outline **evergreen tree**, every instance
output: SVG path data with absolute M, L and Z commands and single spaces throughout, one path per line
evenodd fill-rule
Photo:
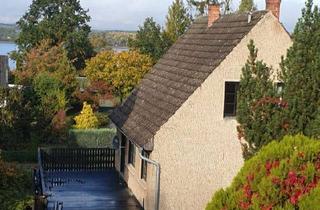
M 160 25 L 157 24 L 153 19 L 154 18 L 146 18 L 145 22 L 144 22 L 143 26 L 140 26 L 135 39 L 129 39 L 129 47 L 140 51 L 141 53 L 149 55 L 153 58 L 154 62 L 156 62 L 166 51 L 166 45 L 163 38 Z
M 258 51 L 255 46 L 252 40 L 248 46 L 250 53 L 250 55 L 244 67 L 243 66 L 240 82 L 240 88 L 238 93 L 237 114 L 237 119 L 240 125 L 238 128 L 239 136 L 240 140 L 245 140 L 245 142 L 242 141 L 244 157 L 249 158 L 259 150 L 263 146 L 271 141 L 280 137 L 285 133 L 285 122 L 282 113 L 287 104 L 277 97 L 277 92 L 272 80 L 272 69 L 267 66 L 263 61 L 257 61 L 257 55 Z
M 293 46 L 288 50 L 286 59 L 282 60 L 282 78 L 285 85 L 283 98 L 287 101 L 289 105 L 287 114 L 288 116 L 290 128 L 290 133 L 302 133 L 308 135 L 313 136 L 314 127 L 315 123 L 319 122 L 320 88 L 320 13 L 317 6 L 313 7 L 313 1 L 311 0 L 306 1 L 306 6 L 302 11 L 302 16 L 298 21 L 293 34 Z
M 166 18 L 167 20 L 164 34 L 165 33 L 169 40 L 173 43 L 185 32 L 190 25 L 192 21 L 192 17 L 191 16 L 188 12 L 182 0 L 175 0 L 169 9 L 168 14 Z
M 83 106 L 81 113 L 74 118 L 76 124 L 74 127 L 77 129 L 89 129 L 98 128 L 99 124 L 98 118 L 97 117 L 94 113 L 92 107 L 91 109 L 91 105 L 87 104 L 87 102 L 85 102 L 84 101 Z
M 90 19 L 86 11 L 82 9 L 79 0 L 33 0 L 33 1 L 29 9 L 23 17 L 17 22 L 18 26 L 21 31 L 17 40 L 17 44 L 19 49 L 19 53 L 22 54 L 37 46 L 43 39 L 50 40 L 53 46 L 63 43 L 68 53 L 68 57 L 73 63 L 77 69 L 84 68 L 85 60 L 92 55 L 93 51 L 89 40 L 90 26 L 87 24 Z M 20 58 L 16 54 L 15 57 Z
M 192 7 L 195 7 L 196 11 L 197 11 L 199 16 L 204 15 L 209 4 L 218 4 L 222 6 L 223 13 L 225 14 L 230 12 L 231 10 L 231 6 L 232 0 L 187 0 L 188 4 Z
M 254 1 L 252 0 L 241 0 L 241 2 L 239 8 L 239 12 L 247 12 L 252 10 L 255 9 L 254 5 Z

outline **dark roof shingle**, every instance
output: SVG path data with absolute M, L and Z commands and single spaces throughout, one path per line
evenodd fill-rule
M 190 28 L 168 51 L 142 80 L 138 86 L 121 106 L 114 110 L 110 116 L 111 119 L 120 130 L 131 140 L 135 142 L 138 146 L 143 147 L 147 150 L 152 150 L 152 144 L 153 138 L 156 133 L 194 92 L 214 70 L 251 30 L 261 19 L 268 12 L 264 11 L 253 12 L 252 20 L 249 24 L 247 14 L 236 14 L 221 16 L 209 29 L 207 26 L 208 17 L 201 17 L 194 22 Z

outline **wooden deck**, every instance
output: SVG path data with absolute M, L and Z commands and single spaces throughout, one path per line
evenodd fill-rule
M 49 210 L 53 207 L 55 202 L 63 202 L 63 210 L 141 210 L 143 209 L 139 204 L 135 197 L 131 195 L 129 191 L 120 179 L 117 171 L 111 169 L 104 171 L 47 171 L 44 176 L 45 186 L 44 193 L 50 195 L 48 198 L 48 208 Z
M 59 203 L 63 204 L 63 210 L 144 210 L 136 199 L 130 192 L 119 175 L 115 168 L 115 150 L 110 148 L 38 148 L 38 170 L 34 171 L 35 194 L 35 209 L 40 210 L 54 210 L 61 209 Z

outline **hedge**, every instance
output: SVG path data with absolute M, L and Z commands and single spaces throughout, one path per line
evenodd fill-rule
M 244 166 L 235 178 L 231 186 L 226 189 L 222 189 L 215 193 L 211 202 L 207 205 L 206 210 L 253 209 L 272 210 L 270 209 L 315 210 L 320 209 L 320 141 L 300 135 L 296 136 L 287 136 L 282 140 L 278 142 L 274 141 L 261 149 L 256 156 L 245 162 Z
M 116 134 L 116 129 L 104 128 L 102 129 L 73 129 L 69 130 L 69 140 L 68 142 L 69 146 L 77 146 L 85 148 L 95 148 L 108 147 L 112 147 L 112 140 L 113 138 Z

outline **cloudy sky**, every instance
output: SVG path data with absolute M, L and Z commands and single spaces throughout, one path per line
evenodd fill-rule
M 81 4 L 84 8 L 89 10 L 89 13 L 92 18 L 90 24 L 94 29 L 113 30 L 136 30 L 146 17 L 154 17 L 157 22 L 163 25 L 165 21 L 165 17 L 169 6 L 173 0 L 80 0 Z M 13 23 L 17 21 L 20 16 L 24 14 L 32 0 L 0 0 L 0 22 L 5 23 Z M 289 31 L 292 31 L 297 20 L 301 15 L 301 9 L 304 5 L 305 0 L 282 0 L 281 16 L 281 20 Z M 260 10 L 265 8 L 265 0 L 254 0 Z M 240 0 L 233 0 L 233 8 L 237 8 Z M 315 3 L 319 5 L 320 0 L 314 0 Z

